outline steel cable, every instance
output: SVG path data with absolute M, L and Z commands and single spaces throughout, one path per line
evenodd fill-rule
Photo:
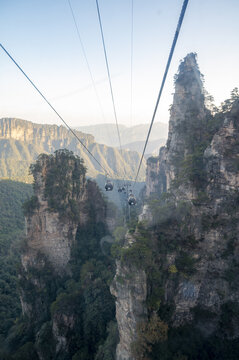
M 189 0 L 184 0 L 180 15 L 177 26 L 173 41 L 169 55 L 163 78 L 154 110 L 151 122 L 148 132 L 143 151 L 139 165 L 136 176 L 134 181 L 134 185 L 136 183 L 142 163 L 149 138 L 151 131 L 155 118 L 158 106 L 162 93 L 166 79 L 171 62 L 175 48 L 180 31 L 181 27 Z
M 0 45 L 3 50 L 7 55 L 13 62 L 27 79 L 35 89 L 45 101 L 51 108 L 60 119 L 65 125 L 68 129 L 77 139 L 83 147 L 91 156 L 96 162 L 104 171 L 106 176 L 109 176 L 109 173 L 107 171 L 95 157 L 91 152 L 80 139 L 78 136 L 71 128 L 62 117 L 51 104 L 43 94 L 34 83 L 23 70 L 4 47 L 1 43 Z

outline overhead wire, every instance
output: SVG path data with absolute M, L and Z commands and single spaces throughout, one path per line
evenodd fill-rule
M 123 158 L 122 146 L 120 133 L 116 109 L 114 96 L 113 89 L 110 72 L 108 59 L 105 42 L 103 28 L 98 0 L 96 0 L 96 5 L 98 18 L 100 29 L 102 42 L 104 53 L 105 60 L 107 72 L 108 79 L 110 90 L 113 108 L 115 121 L 117 130 L 117 132 L 119 143 L 121 157 Z M 123 181 L 124 183 L 127 176 L 125 168 L 124 159 L 123 160 L 123 166 L 124 172 Z M 118 188 L 122 188 L 121 187 L 118 180 L 117 183 Z
M 105 118 L 102 106 L 98 92 L 96 87 L 96 83 L 93 76 L 86 52 L 82 39 L 78 25 L 76 19 L 74 11 L 70 0 L 67 0 L 71 13 L 73 19 L 74 25 L 76 29 L 77 35 L 81 48 L 83 54 L 91 80 L 94 91 L 100 108 L 103 120 L 105 120 Z
M 78 136 L 75 131 L 72 130 L 72 129 L 66 122 L 63 118 L 51 104 L 43 94 L 29 77 L 24 71 L 21 67 L 14 59 L 10 54 L 1 43 L 0 46 L 7 55 L 22 73 L 35 89 L 44 100 L 50 107 L 65 125 L 68 129 L 76 138 L 83 147 L 91 156 L 96 162 L 104 171 L 106 176 L 110 176 L 108 172 L 101 164 L 92 153 L 81 140 Z
M 134 27 L 134 0 L 131 0 L 131 52 L 130 57 L 131 55 L 130 62 L 130 122 L 132 128 L 133 109 L 133 45 Z
M 173 40 L 165 70 L 159 92 L 154 110 L 152 118 L 148 132 L 144 147 L 141 158 L 138 168 L 136 176 L 134 182 L 134 186 L 135 186 L 140 170 L 149 138 L 155 118 L 159 103 L 162 93 L 167 76 L 168 72 L 171 62 L 175 48 L 180 31 L 181 27 L 187 7 L 188 3 L 189 0 L 184 0 L 179 18 L 175 34 Z
M 107 70 L 107 74 L 110 88 L 111 97 L 113 106 L 114 116 L 116 124 L 117 131 L 120 148 L 121 153 L 122 155 L 122 147 L 120 133 L 118 124 L 118 120 L 116 110 L 115 102 L 112 84 L 110 71 L 109 66 L 108 58 L 106 48 L 105 42 L 103 29 L 100 11 L 98 0 L 96 0 L 96 4 L 98 17 L 100 28 L 102 42 L 103 46 L 105 61 Z
M 102 118 L 105 123 L 105 117 L 103 109 L 98 92 L 96 86 L 96 82 L 93 75 L 89 62 L 86 52 L 85 47 L 82 40 L 79 27 L 77 23 L 75 13 L 71 4 L 71 0 L 67 0 L 70 10 L 74 24 L 79 42 L 87 67 L 90 77 L 93 88 L 98 102 L 101 113 Z M 107 126 L 106 131 L 107 132 L 109 139 L 110 137 L 108 128 Z

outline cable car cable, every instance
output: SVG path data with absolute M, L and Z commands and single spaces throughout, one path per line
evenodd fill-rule
M 113 89 L 112 85 L 110 72 L 109 67 L 108 59 L 106 49 L 104 37 L 103 29 L 100 11 L 99 7 L 98 0 L 96 0 L 97 11 L 100 28 L 102 41 L 104 53 L 105 60 L 107 71 L 108 78 L 110 89 L 113 107 L 115 121 L 116 123 L 117 131 L 120 147 L 121 155 L 122 153 L 122 148 L 120 134 L 119 130 L 118 121 L 115 104 Z
M 102 117 L 105 121 L 105 118 L 102 106 L 98 92 L 96 88 L 95 82 L 91 68 L 87 57 L 86 52 L 82 39 L 79 28 L 77 24 L 76 17 L 70 0 L 68 0 L 68 4 L 70 8 L 71 14 L 73 19 L 74 25 L 76 29 L 77 35 L 80 43 L 81 49 L 83 53 L 88 70 L 95 93 L 101 112 Z M 106 182 L 105 188 L 107 192 L 111 187 L 107 185 L 107 180 Z M 106 130 L 109 137 L 109 131 L 107 127 L 106 126 Z M 114 171 L 117 177 L 118 176 L 120 175 L 115 171 Z M 110 189 L 112 190 L 114 188 Z
M 142 163 L 145 152 L 148 142 L 151 131 L 155 118 L 158 106 L 164 86 L 168 72 L 171 62 L 175 48 L 180 31 L 181 27 L 189 0 L 184 0 L 180 15 L 177 26 L 173 41 L 169 55 L 163 78 L 158 96 L 153 114 L 150 126 L 148 132 L 144 147 L 140 162 L 134 182 L 134 186 L 135 186 L 139 173 Z
M 105 118 L 102 106 L 98 92 L 96 88 L 95 80 L 94 79 L 89 63 L 86 53 L 86 51 L 81 37 L 79 28 L 77 24 L 75 14 L 71 4 L 70 0 L 68 0 L 68 2 L 73 20 L 76 30 L 77 34 L 81 47 L 82 52 L 85 59 L 86 64 L 89 72 L 93 88 L 100 108 L 103 120 L 105 120 Z
M 107 70 L 107 74 L 109 83 L 111 96 L 112 100 L 114 115 L 117 131 L 119 141 L 121 157 L 123 158 L 122 146 L 120 133 L 119 128 L 117 115 L 116 110 L 115 102 L 111 77 L 109 66 L 108 58 L 106 48 L 104 36 L 103 27 L 102 23 L 100 10 L 98 0 L 96 0 L 96 3 L 98 18 L 100 29 L 102 42 L 104 53 L 105 61 Z M 123 165 L 124 173 L 123 182 L 127 176 L 125 168 L 125 165 Z
M 91 156 L 96 162 L 104 171 L 106 176 L 109 176 L 109 173 L 107 171 L 100 163 L 91 152 L 84 144 L 80 139 L 78 136 L 71 128 L 62 117 L 51 104 L 42 93 L 28 76 L 18 64 L 4 47 L 1 43 L 0 45 L 1 47 L 7 55 L 13 62 L 27 79 L 35 89 L 45 101 L 51 108 L 60 119 L 65 125 L 68 129 L 77 139 L 83 147 Z
M 130 70 L 131 71 L 130 78 L 130 122 L 132 128 L 132 115 L 133 97 L 133 48 L 134 26 L 134 0 L 130 0 L 132 1 L 131 4 L 131 47 Z
M 105 123 L 105 117 L 104 113 L 100 99 L 96 86 L 96 84 L 91 69 L 86 52 L 82 39 L 79 28 L 77 24 L 75 13 L 71 4 L 71 0 L 67 0 L 73 20 L 76 31 L 80 44 L 81 48 L 87 67 L 91 80 L 92 85 L 98 102 L 101 113 L 101 115 Z M 109 137 L 109 131 L 107 127 L 106 126 L 106 130 Z M 118 175 L 117 172 L 116 175 Z

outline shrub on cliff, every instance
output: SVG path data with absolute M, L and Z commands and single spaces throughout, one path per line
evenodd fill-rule
M 39 204 L 38 197 L 34 195 L 30 198 L 30 199 L 23 203 L 23 212 L 25 216 L 27 216 L 32 215 L 33 211 L 39 209 Z
M 20 302 L 17 291 L 17 265 L 20 261 L 19 246 L 24 234 L 24 217 L 22 211 L 22 204 L 26 199 L 32 195 L 32 187 L 31 185 L 8 180 L 1 180 L 0 183 L 0 280 L 0 349 L 3 350 L 4 346 L 4 340 L 8 333 L 11 326 L 15 323 L 16 319 L 20 314 Z M 2 353 L 0 353 L 0 357 L 2 360 Z
M 153 313 L 148 321 L 142 322 L 137 325 L 137 339 L 132 345 L 132 353 L 134 357 L 138 360 L 151 360 L 151 354 L 154 344 L 160 342 L 165 342 L 167 339 L 168 325 L 161 320 L 156 313 Z
M 54 155 L 49 155 L 43 154 L 39 155 L 36 162 L 30 166 L 30 172 L 33 176 L 34 180 L 34 185 L 35 195 L 24 205 L 25 213 L 28 214 L 38 207 L 38 203 L 36 194 L 39 186 L 39 176 L 45 181 L 44 191 L 44 196 L 48 203 L 49 210 L 54 211 L 59 213 L 60 217 L 67 217 L 73 221 L 79 221 L 79 210 L 77 201 L 84 190 L 86 180 L 85 178 L 86 170 L 83 159 L 66 149 L 61 149 L 54 152 Z

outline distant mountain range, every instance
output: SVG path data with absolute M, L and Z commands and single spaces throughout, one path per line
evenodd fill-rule
M 137 151 L 142 152 L 145 141 L 149 128 L 149 124 L 143 124 L 137 125 L 131 127 L 127 127 L 123 125 L 119 125 L 120 136 L 121 138 L 122 148 Z M 101 124 L 97 125 L 82 126 L 78 127 L 77 126 L 77 130 L 93 135 L 95 138 L 95 142 L 102 143 L 108 146 L 119 147 L 119 142 L 116 128 L 116 124 Z M 158 153 L 159 148 L 165 144 L 167 138 L 168 132 L 168 125 L 163 123 L 155 123 L 153 126 L 148 144 L 146 151 L 146 154 L 150 155 L 151 154 Z
M 36 124 L 29 121 L 13 118 L 2 118 L 0 121 L 0 178 L 8 178 L 15 180 L 26 182 L 31 182 L 31 177 L 29 174 L 29 166 L 37 157 L 41 153 L 52 153 L 56 150 L 62 148 L 67 148 L 83 158 L 88 171 L 88 175 L 94 178 L 103 173 L 103 171 L 91 156 L 86 151 L 74 136 L 63 126 Z M 96 143 L 94 136 L 84 133 L 80 131 L 76 131 L 78 136 L 81 140 L 112 177 L 117 177 L 117 175 L 121 177 L 134 179 L 140 159 L 140 154 L 135 151 L 122 150 L 122 155 L 118 149 L 102 144 Z M 139 180 L 143 180 L 145 176 L 145 161 L 141 169 Z M 100 126 L 103 135 L 103 126 Z
M 165 145 L 166 139 L 164 138 L 162 139 L 158 139 L 153 141 L 149 141 L 146 150 L 145 157 L 148 158 L 148 157 L 153 155 L 158 156 L 159 151 L 160 147 Z M 143 141 L 137 141 L 123 145 L 122 144 L 122 149 L 130 150 L 132 151 L 136 151 L 140 153 L 142 153 L 145 144 L 145 140 Z

